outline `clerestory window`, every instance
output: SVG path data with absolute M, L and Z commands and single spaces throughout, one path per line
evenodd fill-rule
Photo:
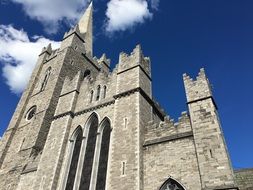
M 100 98 L 100 95 L 101 87 L 99 84 L 97 88 L 96 100 L 97 102 Z

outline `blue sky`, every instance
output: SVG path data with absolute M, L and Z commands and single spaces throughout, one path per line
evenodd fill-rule
M 239 168 L 253 167 L 253 140 L 252 136 L 253 130 L 253 116 L 252 112 L 253 102 L 253 14 L 253 0 L 247 0 L 242 1 L 236 0 L 159 0 L 128 0 L 124 1 L 114 0 L 94 0 L 94 55 L 100 57 L 104 52 L 112 61 L 112 68 L 118 61 L 120 51 L 130 52 L 137 44 L 141 44 L 145 55 L 151 57 L 152 65 L 153 90 L 155 99 L 159 101 L 169 115 L 175 119 L 179 117 L 181 112 L 187 109 L 182 77 L 185 72 L 195 78 L 200 68 L 204 67 L 213 86 L 214 96 L 219 109 L 221 122 L 232 161 L 233 167 Z M 0 106 L 0 137 L 3 133 L 13 113 L 32 68 L 36 60 L 37 52 L 45 45 L 50 42 L 57 47 L 65 31 L 75 24 L 87 5 L 86 0 L 74 0 L 70 2 L 61 0 L 40 0 L 36 1 L 26 0 L 0 0 L 0 7 Z

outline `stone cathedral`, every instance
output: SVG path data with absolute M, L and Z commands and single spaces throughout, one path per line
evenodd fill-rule
M 196 79 L 184 74 L 183 79 L 187 98 L 188 112 L 183 112 L 178 122 L 174 122 L 160 107 L 152 98 L 152 85 L 150 59 L 144 56 L 140 46 L 136 46 L 130 54 L 120 53 L 119 61 L 114 69 L 110 71 L 110 60 L 104 55 L 100 58 L 93 57 L 92 22 L 92 3 L 87 9 L 77 25 L 64 35 L 59 49 L 53 50 L 50 44 L 42 50 L 28 85 L 19 102 L 13 116 L 0 144 L 0 190 L 7 190 L 224 190 L 253 189 L 253 184 L 244 187 L 239 184 L 232 167 L 220 124 L 217 109 L 205 71 L 201 69 Z

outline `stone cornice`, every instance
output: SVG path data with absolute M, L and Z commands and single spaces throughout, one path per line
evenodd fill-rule
M 69 117 L 74 118 L 74 113 L 71 111 L 67 111 L 69 112 L 65 112 L 60 114 L 53 117 L 53 121 L 54 120 L 67 116 L 71 116 Z
M 44 64 L 48 63 L 48 62 L 57 57 L 57 54 L 53 55 L 55 56 L 50 57 L 50 59 L 46 59 L 43 63 Z
M 152 81 L 152 79 L 151 78 L 143 68 L 141 65 L 136 65 L 134 66 L 119 72 L 116 74 L 118 75 L 128 71 L 137 67 L 141 67 L 140 68 L 150 81 Z
M 208 96 L 206 97 L 205 97 L 198 99 L 187 102 L 187 105 L 200 101 L 207 100 L 207 99 L 211 99 L 216 109 L 218 110 L 218 108 L 215 102 L 213 97 L 212 96 Z
M 71 91 L 70 91 L 60 95 L 59 97 L 62 97 L 72 93 L 75 92 L 78 94 L 79 94 L 79 91 L 77 90 L 73 90 Z
M 73 32 L 64 37 L 62 41 L 74 34 L 84 43 L 85 43 L 85 42 L 79 34 L 75 31 L 73 31 Z
M 97 105 L 96 105 L 92 107 L 90 107 L 81 111 L 76 112 L 74 115 L 75 116 L 77 116 L 85 113 L 90 112 L 103 107 L 110 105 L 115 103 L 115 100 L 110 100 L 112 101 L 108 101 L 104 103 Z
M 97 105 L 90 107 L 87 108 L 81 111 L 79 111 L 75 113 L 71 111 L 65 112 L 57 115 L 53 117 L 53 121 L 54 120 L 58 119 L 62 117 L 69 116 L 70 114 L 71 118 L 74 118 L 76 116 L 78 116 L 85 113 L 90 112 L 95 110 L 109 105 L 114 104 L 116 99 L 120 99 L 121 98 L 137 92 L 139 92 L 142 96 L 153 108 L 157 115 L 163 120 L 166 115 L 166 114 L 161 111 L 157 107 L 155 103 L 146 93 L 146 92 L 139 87 L 138 87 L 118 94 L 113 96 L 114 99 Z
M 142 96 L 152 107 L 158 116 L 161 120 L 164 120 L 164 117 L 167 115 L 164 113 L 159 109 L 155 103 L 143 89 L 139 87 L 132 89 L 118 94 L 112 97 L 116 98 L 114 99 L 119 99 L 119 98 L 127 96 L 136 92 L 139 92 Z
M 144 145 L 142 146 L 145 147 L 150 146 L 166 142 L 173 141 L 186 138 L 193 137 L 193 132 L 191 131 L 188 132 L 180 133 L 164 137 L 158 138 L 151 140 L 149 140 L 145 141 Z
M 110 100 L 112 101 L 108 101 L 104 103 L 100 104 L 90 107 L 87 108 L 81 111 L 79 111 L 75 113 L 71 111 L 65 112 L 61 114 L 59 114 L 53 117 L 53 121 L 54 120 L 67 116 L 71 116 L 69 117 L 73 118 L 77 116 L 81 115 L 85 113 L 90 112 L 95 110 L 109 105 L 114 104 L 115 100 Z

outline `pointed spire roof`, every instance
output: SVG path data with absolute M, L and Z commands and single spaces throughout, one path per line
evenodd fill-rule
M 87 55 L 88 54 L 92 55 L 93 45 L 93 5 L 92 0 L 90 4 L 84 14 L 79 21 L 78 25 L 80 33 L 84 35 L 85 45 Z
M 78 22 L 80 32 L 84 34 L 85 33 L 89 32 L 90 28 L 91 26 L 92 28 L 93 12 L 93 5 L 92 0 L 90 4 L 83 15 L 79 21 L 79 24 Z

